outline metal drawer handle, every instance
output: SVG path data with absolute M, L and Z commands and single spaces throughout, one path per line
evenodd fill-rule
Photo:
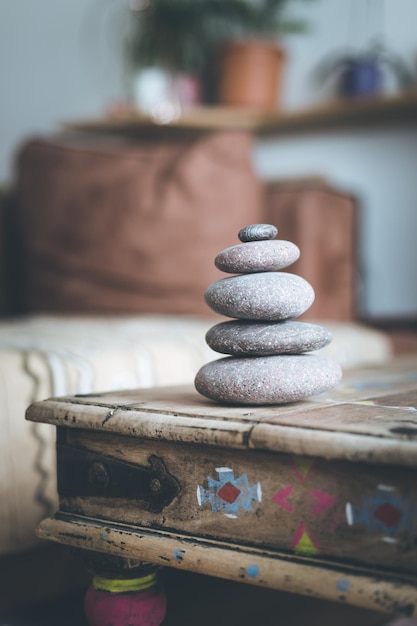
M 145 508 L 156 513 L 160 512 L 180 493 L 180 485 L 176 478 L 169 473 L 162 459 L 152 454 L 148 459 L 149 465 L 143 466 L 61 444 L 57 445 L 57 467 L 58 491 L 61 496 L 73 497 L 80 496 L 115 498 L 124 498 L 143 501 Z

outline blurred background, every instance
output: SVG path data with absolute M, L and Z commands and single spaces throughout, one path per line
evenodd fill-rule
M 0 182 L 7 186 L 13 178 L 15 153 L 29 136 L 56 132 L 63 122 L 100 117 L 132 105 L 148 109 L 166 88 L 163 72 L 167 70 L 191 77 L 185 88 L 185 104 L 215 104 L 230 97 L 223 85 L 223 97 L 213 86 L 221 72 L 212 53 L 218 40 L 237 37 L 278 41 L 285 57 L 282 75 L 274 85 L 276 100 L 271 107 L 284 114 L 374 95 L 384 98 L 415 91 L 417 42 L 417 3 L 413 0 L 291 0 L 287 2 L 227 2 L 212 16 L 206 2 L 153 2 L 159 11 L 149 20 L 146 1 L 137 0 L 75 0 L 57 3 L 50 0 L 12 1 L 0 0 Z M 417 247 L 414 242 L 417 229 L 417 179 L 415 172 L 417 157 L 417 117 L 410 104 L 404 120 L 401 107 L 388 119 L 353 124 L 327 127 L 324 116 L 319 129 L 300 128 L 279 136 L 271 132 L 256 139 L 253 151 L 253 163 L 262 180 L 320 177 L 360 198 L 359 233 L 360 281 L 359 314 L 368 319 L 415 319 L 417 315 Z M 176 42 L 192 29 L 194 33 L 183 50 Z M 258 15 L 245 13 L 245 4 L 257 6 Z

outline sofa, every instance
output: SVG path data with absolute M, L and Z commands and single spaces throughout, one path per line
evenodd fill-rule
M 56 507 L 54 430 L 46 425 L 25 423 L 24 414 L 29 403 L 52 396 L 192 382 L 201 364 L 218 357 L 205 343 L 205 333 L 218 319 L 204 303 L 204 289 L 222 275 L 214 266 L 213 260 L 218 251 L 237 242 L 237 231 L 247 223 L 264 222 L 277 224 L 281 235 L 300 245 L 302 255 L 294 270 L 311 282 L 316 292 L 316 303 L 304 317 L 327 325 L 335 340 L 320 352 L 338 360 L 343 368 L 386 362 L 393 354 L 393 345 L 388 335 L 361 323 L 357 318 L 358 264 L 356 250 L 356 220 L 359 200 L 325 182 L 261 183 L 251 165 L 251 137 L 245 133 L 218 132 L 154 142 L 63 136 L 29 138 L 18 152 L 13 183 L 2 204 L 0 214 L 0 391 L 2 436 L 0 440 L 0 583 L 5 592 L 0 603 L 1 612 L 24 600 L 30 602 L 83 583 L 81 570 L 57 548 L 40 544 L 35 535 L 36 524 Z M 55 558 L 61 562 L 62 579 L 57 580 Z

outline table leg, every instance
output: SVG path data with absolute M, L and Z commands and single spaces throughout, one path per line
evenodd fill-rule
M 165 618 L 166 610 L 166 598 L 164 590 L 157 576 L 158 567 L 151 564 L 138 561 L 133 561 L 96 553 L 89 553 L 83 552 L 82 557 L 86 565 L 93 574 L 93 580 L 86 593 L 84 607 L 87 623 L 91 626 L 159 626 Z

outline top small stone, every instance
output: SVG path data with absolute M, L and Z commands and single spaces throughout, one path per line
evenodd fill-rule
M 278 229 L 274 225 L 266 224 L 254 224 L 246 226 L 239 231 L 238 236 L 239 240 L 245 243 L 248 242 L 253 241 L 270 240 L 275 239 L 278 233 Z

